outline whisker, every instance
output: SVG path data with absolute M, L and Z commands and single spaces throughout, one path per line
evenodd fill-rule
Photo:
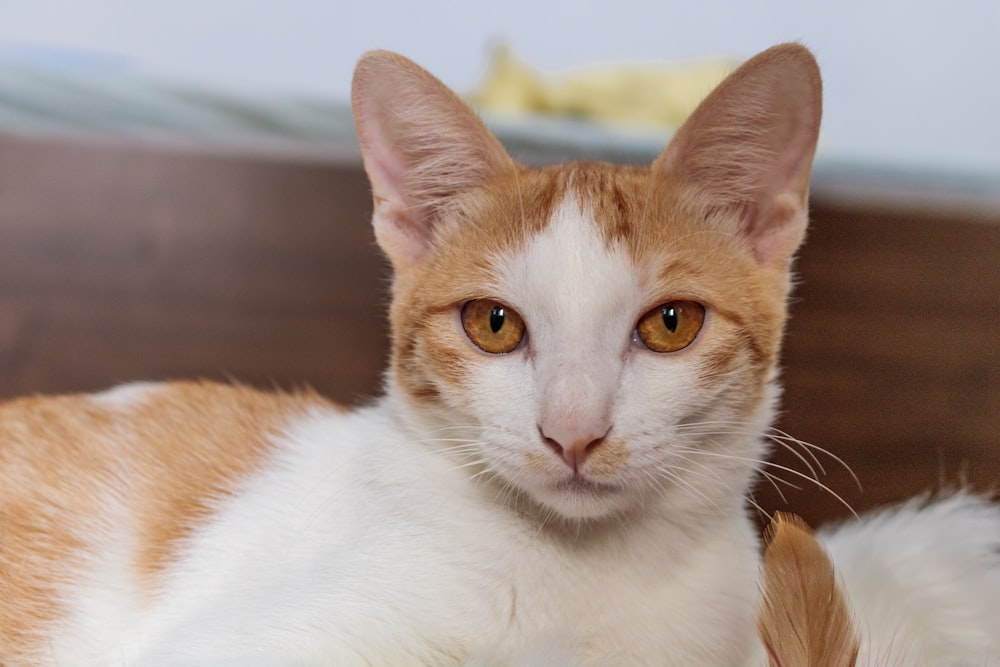
M 648 467 L 642 467 L 637 470 L 642 474 L 642 478 L 646 485 L 661 495 L 666 492 L 666 488 L 661 478 L 656 475 Z
M 758 473 L 768 481 L 773 487 L 783 503 L 787 504 L 788 501 L 783 491 L 778 484 L 779 482 L 798 490 L 802 488 L 789 481 L 763 470 L 758 470 Z
M 773 520 L 773 515 L 765 510 L 759 503 L 757 503 L 752 493 L 751 494 L 745 495 L 744 498 L 757 512 L 767 518 L 769 522 Z
M 751 463 L 758 466 L 765 466 L 785 472 L 808 481 L 829 494 L 847 509 L 856 518 L 858 518 L 858 514 L 846 500 L 827 485 L 813 478 L 808 475 L 787 466 L 764 460 L 701 450 L 688 450 L 686 453 L 715 457 L 730 460 Z
M 690 482 L 677 473 L 691 473 L 691 471 L 682 467 L 675 467 L 676 472 L 664 472 L 665 475 L 675 483 L 689 490 L 714 508 L 719 509 L 718 504 Z
M 656 471 L 673 483 L 682 486 L 702 499 L 707 503 L 718 509 L 718 505 L 701 490 L 680 474 L 695 475 L 695 471 L 685 467 L 674 464 L 667 466 L 659 466 Z M 682 457 L 684 462 L 697 463 L 685 457 Z
M 804 454 L 796 449 L 791 444 L 776 436 L 765 433 L 765 438 L 777 445 L 781 447 L 786 451 L 798 458 L 809 471 L 810 475 L 815 479 L 819 479 L 820 473 L 824 476 L 827 474 L 825 469 L 814 454 L 808 450 L 805 451 L 809 454 L 809 458 Z M 815 466 L 810 462 L 810 458 L 815 462 Z
M 840 457 L 829 450 L 809 442 L 794 437 L 776 428 L 769 429 L 774 432 L 781 439 L 786 442 L 794 443 L 799 445 L 808 451 L 821 453 L 830 458 L 844 469 L 851 477 L 859 490 L 863 490 L 861 482 L 850 465 Z
M 827 474 L 826 470 L 819 459 L 816 455 L 816 450 L 820 450 L 832 458 L 837 459 L 834 455 L 827 451 L 809 444 L 784 432 L 772 427 L 764 434 L 769 440 L 783 447 L 798 456 L 800 453 L 791 446 L 798 444 L 803 450 L 805 455 L 809 456 L 823 475 Z
M 699 477 L 703 480 L 713 480 L 719 482 L 724 482 L 720 474 L 710 466 L 704 463 L 694 460 L 689 457 L 681 455 L 680 457 L 683 463 L 697 466 L 705 472 L 688 469 L 683 470 L 688 474 Z
M 477 458 L 472 460 L 452 467 L 451 470 L 461 470 L 466 468 L 479 466 L 484 464 L 485 462 L 482 458 Z
M 799 439 L 775 427 L 769 427 L 762 432 L 756 427 L 744 422 L 719 420 L 713 421 L 695 422 L 679 425 L 678 432 L 691 432 L 698 435 L 759 435 L 782 447 L 802 460 L 803 454 L 808 457 L 823 476 L 828 474 L 817 454 L 822 454 L 832 460 L 849 474 L 859 490 L 863 488 L 859 478 L 849 464 L 836 454 L 827 449 L 813 443 Z M 803 461 L 814 477 L 818 477 L 812 465 Z M 720 426 L 729 428 L 725 430 L 718 429 Z M 801 453 L 795 446 L 801 447 Z
M 432 430 L 432 432 L 441 432 L 461 430 L 466 430 L 479 431 L 483 427 L 476 425 L 465 425 L 454 424 L 450 425 L 446 425 L 438 427 Z

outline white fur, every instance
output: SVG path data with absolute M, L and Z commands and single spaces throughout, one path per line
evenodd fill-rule
M 151 601 L 137 591 L 124 558 L 111 557 L 95 565 L 93 582 L 78 590 L 79 613 L 49 657 L 53 665 L 409 665 L 414 664 L 523 665 L 716 665 L 761 664 L 754 647 L 746 645 L 746 664 L 724 645 L 726 633 L 739 631 L 753 602 L 738 594 L 755 565 L 753 538 L 739 521 L 700 532 L 658 516 L 596 532 L 552 531 L 498 508 L 489 488 L 472 482 L 446 459 L 414 446 L 414 434 L 399 428 L 397 406 L 389 399 L 350 415 L 322 411 L 288 425 L 271 466 L 220 507 L 219 518 L 198 531 Z M 961 494 L 925 508 L 914 502 L 824 535 L 864 629 L 862 665 L 999 665 L 994 630 L 1000 626 L 998 547 L 1000 540 L 1000 509 L 986 501 Z M 117 531 L 107 535 L 108 543 L 128 544 Z
M 348 414 L 321 410 L 287 424 L 266 467 L 219 504 L 217 515 L 194 532 L 156 591 L 143 591 L 128 562 L 135 527 L 127 523 L 85 527 L 104 549 L 66 599 L 73 609 L 49 647 L 48 664 L 157 665 L 654 665 L 713 666 L 763 664 L 753 630 L 756 600 L 757 541 L 741 502 L 761 449 L 759 434 L 770 417 L 770 400 L 765 400 L 745 433 L 713 436 L 710 453 L 737 457 L 735 461 L 673 452 L 685 438 L 675 427 L 691 411 L 725 421 L 725 403 L 681 388 L 697 382 L 698 345 L 680 355 L 653 355 L 632 344 L 629 327 L 652 299 L 645 276 L 656 267 L 633 267 L 623 253 L 606 249 L 586 210 L 570 196 L 557 210 L 549 227 L 509 262 L 497 293 L 524 314 L 532 337 L 522 353 L 486 358 L 490 372 L 478 373 L 453 418 L 478 433 L 466 443 L 480 448 L 473 465 L 447 448 L 440 429 L 395 390 L 373 406 Z M 999 665 L 995 632 L 1000 626 L 999 509 L 983 501 L 961 495 L 926 508 L 910 505 L 834 531 L 825 539 L 863 626 L 863 664 Z M 560 415 L 584 419 L 599 413 L 630 446 L 628 464 L 603 476 L 622 492 L 588 498 L 551 484 L 571 473 L 537 436 L 537 424 Z M 99 401 L 121 407 L 155 396 L 151 387 L 136 387 L 105 394 Z M 552 465 L 540 472 L 525 463 L 532 452 L 550 455 Z M 125 493 L 105 499 L 119 517 L 129 517 Z M 580 350 L 610 366 L 590 375 Z M 545 289 L 525 275 L 551 279 L 565 288 Z M 641 481 L 658 472 L 666 475 L 654 486 Z M 503 481 L 476 474 L 494 468 Z M 655 416 L 635 406 L 661 405 Z M 588 512 L 597 520 L 563 520 Z M 561 384 L 560 376 L 575 377 L 581 383 Z
M 915 500 L 821 533 L 855 609 L 863 639 L 859 665 L 901 665 L 972 666 L 1000 665 L 1000 507 L 984 499 L 962 492 L 934 502 Z
M 287 424 L 266 467 L 219 504 L 217 514 L 193 533 L 155 591 L 144 591 L 131 573 L 128 554 L 137 528 L 127 523 L 84 527 L 104 549 L 66 599 L 73 609 L 49 647 L 48 665 L 249 665 L 654 665 L 717 666 L 763 664 L 755 635 L 757 539 L 743 509 L 743 498 L 764 448 L 759 439 L 770 419 L 774 388 L 743 428 L 723 434 L 685 433 L 677 425 L 694 415 L 709 422 L 731 423 L 726 401 L 710 390 L 696 391 L 702 342 L 677 355 L 655 355 L 634 344 L 630 329 L 643 310 L 664 296 L 651 288 L 656 267 L 635 267 L 624 253 L 606 247 L 586 208 L 570 196 L 557 209 L 548 227 L 519 254 L 506 258 L 495 296 L 519 310 L 528 324 L 529 341 L 517 352 L 478 360 L 482 367 L 444 415 L 431 418 L 396 389 L 368 408 L 348 414 L 320 410 Z M 984 501 L 960 495 L 925 509 L 909 506 L 833 532 L 826 539 L 859 617 L 863 619 L 865 664 L 996 665 L 995 631 L 1000 627 L 1000 569 L 997 562 L 1000 511 Z M 583 430 L 602 430 L 628 443 L 628 460 L 618 469 L 594 476 L 614 490 L 600 493 L 560 486 L 572 473 L 541 440 L 539 425 L 591 421 Z M 139 385 L 107 393 L 96 400 L 119 408 L 154 398 L 153 388 Z M 122 517 L 129 517 L 125 492 L 105 500 Z
M 547 531 L 497 507 L 492 496 L 444 459 L 413 447 L 412 437 L 395 426 L 388 402 L 353 414 L 319 413 L 290 425 L 272 466 L 221 507 L 218 518 L 198 531 L 151 604 L 110 637 L 81 630 L 69 646 L 55 654 L 53 664 L 79 664 L 81 656 L 95 656 L 95 664 L 183 665 L 363 665 L 456 664 L 481 651 L 499 647 L 508 655 L 553 654 L 552 637 L 562 637 L 558 647 L 574 647 L 617 664 L 731 665 L 736 658 L 733 642 L 749 640 L 749 600 L 739 593 L 753 577 L 752 558 L 734 559 L 734 550 L 752 554 L 753 538 L 740 522 L 682 536 L 668 522 L 648 520 L 595 532 Z M 103 587 L 134 591 L 125 568 L 101 572 Z M 730 628 L 728 639 L 698 631 L 710 627 Z M 698 559 L 685 557 L 697 543 Z
M 288 425 L 267 468 L 219 506 L 217 517 L 196 531 L 155 595 L 144 599 L 127 573 L 95 572 L 119 609 L 141 611 L 102 634 L 81 615 L 69 641 L 54 647 L 57 663 L 92 655 L 99 664 L 183 665 L 368 664 L 538 664 L 562 655 L 572 664 L 729 665 L 740 663 L 753 650 L 757 538 L 741 504 L 762 447 L 755 432 L 718 436 L 711 448 L 740 455 L 735 461 L 697 460 L 676 447 L 698 445 L 675 430 L 684 415 L 705 412 L 714 398 L 681 389 L 697 382 L 699 351 L 674 356 L 653 354 L 634 345 L 630 330 L 649 302 L 665 296 L 643 290 L 643 273 L 656 267 L 632 267 L 624 254 L 606 249 L 586 210 L 568 197 L 543 233 L 509 263 L 497 296 L 521 310 L 532 336 L 521 352 L 485 358 L 444 422 L 433 421 L 394 389 L 375 406 L 347 415 L 324 411 Z M 593 476 L 611 491 L 560 487 L 573 473 L 542 441 L 537 426 L 550 420 L 586 418 L 592 412 L 606 417 L 611 436 L 628 442 L 629 460 L 619 469 Z M 455 432 L 479 452 L 449 450 Z M 569 287 L 540 290 L 538 276 Z M 550 457 L 547 466 L 530 465 L 532 454 Z M 771 409 L 765 400 L 758 419 L 766 424 Z M 661 405 L 655 417 L 638 406 Z

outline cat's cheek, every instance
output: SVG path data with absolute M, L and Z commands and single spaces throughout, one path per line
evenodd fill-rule
M 484 377 L 489 377 L 495 366 L 495 360 L 475 348 L 462 334 L 451 329 L 446 321 L 436 321 L 412 334 L 412 343 L 401 347 L 397 365 L 397 377 L 408 394 L 425 404 L 436 404 L 440 407 L 460 409 L 469 412 L 477 412 L 477 396 L 488 393 L 488 389 L 480 387 Z

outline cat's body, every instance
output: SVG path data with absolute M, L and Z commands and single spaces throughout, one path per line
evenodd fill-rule
M 454 461 L 413 448 L 428 435 L 400 430 L 385 402 L 350 414 L 311 398 L 290 402 L 280 418 L 267 407 L 275 398 L 244 389 L 192 384 L 149 387 L 108 398 L 71 398 L 100 432 L 69 425 L 94 464 L 106 481 L 117 480 L 113 498 L 93 476 L 81 481 L 72 502 L 80 515 L 67 512 L 51 534 L 76 533 L 85 556 L 77 566 L 16 571 L 17 583 L 43 585 L 59 572 L 58 597 L 70 614 L 47 624 L 42 656 L 56 664 L 220 665 L 333 664 L 455 664 L 491 644 L 501 651 L 544 646 L 552 641 L 585 642 L 617 664 L 634 664 L 649 655 L 673 655 L 683 664 L 734 664 L 751 640 L 755 589 L 755 543 L 735 501 L 731 517 L 683 535 L 667 517 L 652 513 L 622 526 L 563 528 L 545 525 L 531 513 L 497 513 L 496 487 L 476 482 Z M 223 454 L 205 432 L 274 433 L 249 447 L 239 439 L 223 444 L 244 452 L 240 471 L 212 466 Z M 164 441 L 150 436 L 165 425 L 186 449 L 163 454 Z M 110 424 L 117 435 L 116 454 L 98 455 Z M 707 628 L 727 628 L 709 643 L 694 639 Z M 185 482 L 194 474 L 213 480 L 196 491 Z M 176 511 L 165 516 L 149 509 L 156 502 L 169 503 Z M 210 507 L 211 521 L 197 520 Z M 678 620 L 673 607 L 687 610 Z M 50 488 L 37 491 L 52 500 Z
M 353 101 L 366 165 L 374 187 L 376 236 L 393 264 L 393 358 L 384 398 L 351 412 L 309 394 L 285 396 L 211 384 L 138 385 L 92 396 L 14 401 L 0 410 L 0 664 L 130 665 L 497 665 L 558 664 L 743 665 L 761 660 L 756 636 L 758 541 L 744 505 L 761 460 L 778 393 L 776 370 L 793 254 L 805 232 L 809 169 L 819 126 L 820 84 L 814 61 L 802 47 L 785 45 L 755 58 L 713 93 L 650 168 L 577 163 L 533 171 L 514 163 L 470 111 L 437 81 L 400 57 L 375 52 L 361 61 Z M 982 525 L 1000 526 L 991 508 Z

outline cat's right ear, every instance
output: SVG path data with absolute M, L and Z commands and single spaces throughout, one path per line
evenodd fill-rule
M 365 167 L 373 188 L 374 206 L 373 224 L 378 243 L 390 258 L 397 272 L 420 263 L 432 246 L 440 212 L 455 195 L 485 183 L 502 171 L 512 169 L 514 164 L 500 144 L 471 109 L 440 81 L 408 59 L 388 51 L 372 51 L 363 55 L 355 70 L 352 88 L 352 106 Z

